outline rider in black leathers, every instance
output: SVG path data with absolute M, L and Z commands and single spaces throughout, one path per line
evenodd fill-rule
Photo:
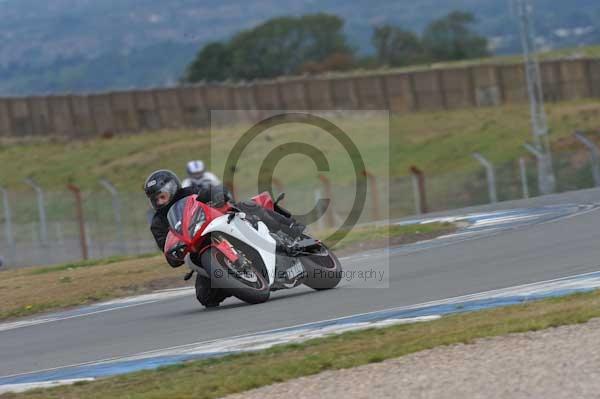
M 197 193 L 199 201 L 220 206 L 229 198 L 226 190 L 221 186 L 204 189 L 196 187 L 182 188 L 179 179 L 173 172 L 166 170 L 159 170 L 152 173 L 145 181 L 144 190 L 155 212 L 151 222 L 150 229 L 159 248 L 163 252 L 169 230 L 167 215 L 172 205 L 183 198 Z M 198 275 L 196 281 L 196 291 L 198 302 L 207 307 L 217 307 L 228 295 L 223 290 L 210 287 L 210 279 Z M 185 262 L 166 256 L 167 261 L 172 268 L 181 266 Z
M 150 229 L 160 250 L 164 251 L 167 236 L 170 228 L 167 216 L 171 206 L 181 199 L 191 195 L 197 194 L 197 200 L 219 208 L 232 198 L 227 189 L 222 186 L 188 187 L 183 189 L 179 179 L 173 172 L 166 170 L 159 170 L 152 173 L 145 181 L 144 190 L 155 212 L 151 222 Z M 306 227 L 296 221 L 288 214 L 284 215 L 263 208 L 251 201 L 247 201 L 235 205 L 238 209 L 249 214 L 257 215 L 268 227 L 272 231 L 281 230 L 292 238 L 299 238 Z M 216 307 L 229 296 L 224 290 L 211 287 L 209 278 L 197 275 L 196 282 L 196 292 L 198 301 L 206 307 Z M 171 267 L 179 267 L 185 262 L 166 256 L 167 261 Z

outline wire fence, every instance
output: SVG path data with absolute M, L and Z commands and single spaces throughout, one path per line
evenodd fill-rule
M 149 229 L 152 212 L 143 193 L 117 192 L 112 194 L 107 190 L 82 193 L 82 221 L 78 217 L 76 196 L 69 190 L 60 191 L 42 190 L 43 197 L 40 201 L 34 190 L 5 190 L 0 221 L 0 255 L 9 267 L 61 263 L 123 255 L 130 256 L 158 251 Z M 357 223 L 414 215 L 419 209 L 415 183 L 411 176 L 389 178 L 381 176 L 369 176 L 364 202 L 356 206 L 356 188 L 354 183 L 340 184 L 316 177 L 310 184 L 285 186 L 284 181 L 274 185 L 275 196 L 281 191 L 287 192 L 283 205 L 297 215 L 307 215 L 307 220 L 312 221 L 311 231 L 340 227 L 353 213 Z M 426 175 L 424 188 L 428 211 L 436 211 L 485 204 L 491 202 L 488 176 L 483 168 L 475 167 L 471 170 L 432 175 Z M 504 201 L 539 195 L 537 184 L 537 169 L 535 159 L 527 157 L 524 176 L 518 160 L 494 165 L 497 200 Z M 589 155 L 586 151 L 576 150 L 552 154 L 558 192 L 594 187 L 595 183 Z M 236 199 L 248 198 L 257 193 L 249 189 L 239 191 Z

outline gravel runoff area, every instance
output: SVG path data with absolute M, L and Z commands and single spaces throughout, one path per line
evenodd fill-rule
M 600 398 L 600 319 L 595 319 L 585 324 L 566 326 L 539 331 L 478 340 L 471 344 L 461 344 L 435 348 L 399 358 L 346 370 L 331 371 L 265 387 L 228 397 L 228 399 L 323 398 L 543 398 Z

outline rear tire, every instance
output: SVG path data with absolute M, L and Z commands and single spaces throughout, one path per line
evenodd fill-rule
M 342 276 L 342 267 L 340 262 L 336 255 L 328 249 L 325 245 L 321 244 L 324 253 L 319 255 L 303 256 L 299 258 L 305 268 L 306 276 L 303 283 L 309 287 L 316 290 L 325 290 L 335 288 L 341 280 Z
M 206 268 L 210 275 L 211 287 L 222 289 L 239 299 L 250 304 L 257 304 L 265 302 L 270 298 L 270 288 L 265 268 L 261 259 L 246 252 L 243 253 L 251 260 L 253 276 L 256 278 L 256 282 L 251 283 L 236 275 L 228 266 L 228 261 L 221 252 L 210 247 L 202 256 L 202 264 Z M 238 252 L 242 250 L 236 244 L 232 242 Z M 231 241 L 228 236 L 227 239 Z

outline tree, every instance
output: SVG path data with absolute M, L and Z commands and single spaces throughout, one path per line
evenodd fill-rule
M 223 80 L 227 78 L 240 79 L 272 78 L 278 76 L 295 74 L 301 72 L 304 66 L 311 63 L 330 68 L 347 68 L 347 62 L 332 62 L 329 58 L 333 56 L 337 59 L 352 57 L 353 51 L 347 43 L 342 31 L 344 21 L 337 16 L 325 14 L 312 14 L 299 17 L 281 17 L 269 20 L 255 28 L 237 33 L 227 44 L 215 43 L 205 46 L 188 69 L 186 80 L 191 82 L 201 80 Z
M 340 71 L 349 70 L 356 67 L 356 61 L 351 54 L 343 53 L 333 53 L 320 62 L 309 61 L 301 66 L 299 72 L 303 74 L 319 74 L 328 71 Z
M 344 21 L 336 16 L 324 14 L 315 14 L 298 17 L 282 17 L 273 19 L 251 30 L 240 33 L 233 38 L 230 43 L 233 55 L 233 77 L 245 79 L 267 78 L 298 73 L 304 64 L 311 62 L 319 63 L 335 53 L 348 54 L 352 53 L 342 32 Z
M 232 56 L 230 48 L 225 44 L 218 42 L 212 42 L 203 47 L 193 62 L 188 66 L 184 80 L 190 82 L 195 82 L 203 80 L 212 81 L 222 81 L 227 79 L 230 74 Z
M 372 38 L 372 42 L 376 50 L 376 54 L 377 60 L 380 65 L 397 66 L 401 66 L 413 64 L 424 61 L 424 49 L 418 36 L 412 32 L 401 29 L 401 28 L 388 25 L 384 25 L 375 28 Z
M 426 51 L 432 59 L 436 61 L 459 60 L 484 57 L 489 55 L 487 48 L 487 39 L 473 31 L 470 27 L 475 21 L 475 16 L 471 13 L 458 11 L 454 11 L 444 17 L 434 21 L 426 28 L 423 34 L 422 41 Z

